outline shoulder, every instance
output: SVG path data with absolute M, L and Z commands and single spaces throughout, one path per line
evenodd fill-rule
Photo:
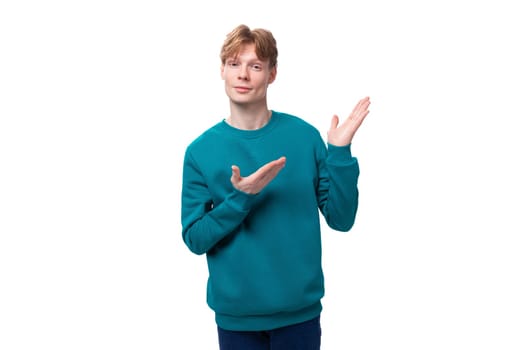
M 221 134 L 221 130 L 220 132 L 222 122 L 218 122 L 218 123 L 204 131 L 194 139 L 190 142 L 186 148 L 186 154 L 193 153 L 198 153 L 202 151 L 207 152 L 210 148 L 212 146 L 217 144 L 217 141 Z

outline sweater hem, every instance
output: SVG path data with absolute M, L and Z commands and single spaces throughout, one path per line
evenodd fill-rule
M 302 309 L 290 312 L 283 312 L 267 315 L 258 315 L 238 316 L 216 313 L 215 315 L 216 322 L 219 327 L 226 330 L 237 331 L 266 331 L 307 321 L 320 315 L 322 308 L 321 301 Z

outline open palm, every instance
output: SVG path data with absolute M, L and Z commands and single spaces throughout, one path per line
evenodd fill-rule
M 285 165 L 286 161 L 285 156 L 261 166 L 258 170 L 246 177 L 241 177 L 239 167 L 235 165 L 232 166 L 231 184 L 237 189 L 248 194 L 257 194 L 269 183 L 273 180 Z
M 339 117 L 336 115 L 333 116 L 327 139 L 328 143 L 337 146 L 345 146 L 350 144 L 356 132 L 369 112 L 368 108 L 370 104 L 370 100 L 368 96 L 359 101 L 347 119 L 339 125 Z

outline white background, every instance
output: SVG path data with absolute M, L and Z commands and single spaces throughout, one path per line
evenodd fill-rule
M 181 164 L 185 147 L 195 136 L 227 115 L 227 103 L 219 73 L 219 50 L 227 32 L 240 23 L 271 29 L 280 49 L 278 78 L 269 91 L 269 107 L 301 116 L 325 133 L 334 112 L 344 118 L 362 96 L 371 96 L 371 113 L 354 139 L 353 151 L 361 163 L 360 208 L 356 224 L 349 234 L 323 228 L 326 293 L 323 316 L 323 349 L 525 349 L 525 253 L 523 142 L 525 59 L 523 48 L 524 21 L 518 1 L 322 1 L 310 6 L 307 1 L 192 1 L 3 1 L 0 6 L 0 349 L 217 349 L 214 315 L 205 303 L 206 264 L 204 256 L 193 255 L 182 243 L 180 219 Z

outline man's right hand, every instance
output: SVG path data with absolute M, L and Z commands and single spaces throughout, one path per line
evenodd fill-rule
M 269 183 L 273 180 L 285 165 L 286 161 L 285 156 L 264 165 L 247 177 L 241 177 L 239 167 L 235 165 L 232 166 L 231 184 L 238 190 L 250 194 L 257 194 Z

